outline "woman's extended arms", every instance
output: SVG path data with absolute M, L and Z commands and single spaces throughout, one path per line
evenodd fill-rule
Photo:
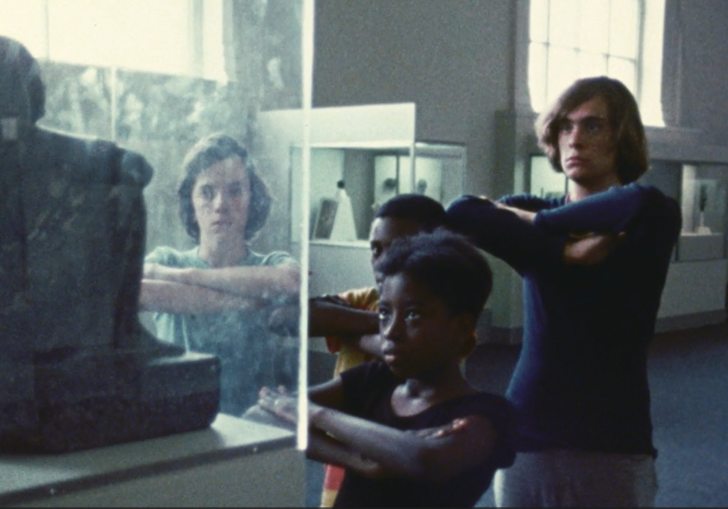
M 249 297 L 266 299 L 295 294 L 299 291 L 300 279 L 300 270 L 296 265 L 286 264 L 271 266 L 251 266 L 215 268 L 176 268 L 154 263 L 147 263 L 144 267 L 144 279 L 169 282 L 212 289 L 242 297 Z
M 196 314 L 213 313 L 218 313 L 226 311 L 264 309 L 269 303 L 262 299 L 248 298 L 208 288 L 197 286 L 164 281 L 143 279 L 141 283 L 141 288 L 139 300 L 139 310 L 169 313 L 192 313 Z
M 312 432 L 329 434 L 341 445 L 337 457 L 327 456 L 330 451 L 318 448 L 317 442 L 312 442 L 307 452 L 313 458 L 328 462 L 335 462 L 369 476 L 386 474 L 416 480 L 441 481 L 472 468 L 486 460 L 493 451 L 496 443 L 496 429 L 489 420 L 481 416 L 467 416 L 468 425 L 462 427 L 455 432 L 433 438 L 431 434 L 420 434 L 396 429 L 346 414 L 340 411 L 311 402 L 309 406 L 309 421 Z M 261 407 L 285 420 L 295 420 L 294 401 L 289 396 L 271 391 L 263 392 L 260 402 Z M 361 458 L 368 460 L 362 465 Z M 347 457 L 354 458 L 350 463 Z M 349 456 L 341 452 L 346 451 Z

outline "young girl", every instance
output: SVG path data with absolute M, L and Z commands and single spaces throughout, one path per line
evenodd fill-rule
M 385 257 L 374 266 L 382 277 L 379 307 L 380 329 L 384 362 L 367 363 L 346 371 L 331 381 L 310 389 L 308 414 L 310 429 L 308 456 L 314 459 L 346 467 L 346 475 L 334 505 L 338 507 L 355 506 L 473 506 L 489 486 L 495 470 L 512 465 L 515 456 L 508 437 L 510 410 L 505 398 L 475 390 L 463 377 L 460 362 L 475 347 L 475 325 L 492 288 L 492 275 L 485 257 L 463 237 L 442 230 L 432 233 L 398 239 L 392 243 Z M 260 406 L 283 421 L 296 422 L 295 400 L 283 393 L 262 389 Z

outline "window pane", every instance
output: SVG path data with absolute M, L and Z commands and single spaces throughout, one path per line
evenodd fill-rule
M 49 0 L 49 18 L 52 22 L 49 27 L 51 58 L 55 60 L 88 65 L 101 65 L 177 74 L 192 74 L 191 35 L 188 25 L 188 2 L 176 0 L 158 0 L 151 2 L 144 0 L 129 0 L 119 1 L 75 0 L 71 2 L 60 0 Z
M 15 1 L 11 2 L 4 1 L 0 8 L 0 34 L 22 42 L 31 53 L 38 58 L 45 58 L 46 44 L 44 0 L 27 0 L 22 2 Z
M 566 47 L 575 48 L 578 43 L 578 38 L 579 2 L 576 0 L 551 0 L 549 16 L 549 36 L 551 44 Z
M 542 110 L 546 104 L 547 61 L 547 51 L 545 46 L 540 44 L 532 43 L 529 46 L 529 91 L 531 99 L 532 108 L 537 112 Z
M 650 0 L 645 3 L 645 16 L 643 44 L 643 52 L 641 56 L 640 81 L 640 106 L 643 122 L 649 125 L 664 126 L 661 95 L 663 51 L 663 38 L 665 11 L 665 0 Z
M 533 108 L 537 111 L 574 78 L 607 75 L 623 80 L 633 92 L 639 90 L 641 96 L 637 97 L 643 114 L 643 122 L 652 125 L 665 125 L 662 118 L 661 85 L 662 53 L 665 0 L 552 0 L 549 4 L 549 39 L 542 45 L 549 50 L 536 50 L 533 44 L 529 49 L 529 87 Z M 534 0 L 531 4 L 531 24 L 532 40 L 538 32 L 539 40 L 544 26 L 535 22 L 545 15 L 545 0 Z M 542 80 L 547 83 L 545 101 L 539 87 Z M 576 57 L 558 49 L 564 50 L 573 49 L 578 50 Z M 548 52 L 548 59 L 544 55 L 544 51 Z M 576 36 L 574 30 L 577 25 Z
M 604 53 L 608 53 L 609 37 L 609 0 L 590 0 L 587 2 L 583 2 L 579 22 L 580 29 L 579 40 L 579 45 L 582 50 L 586 50 Z
M 607 75 L 607 59 L 605 54 L 582 51 L 578 55 L 579 78 L 586 77 Z
M 573 82 L 578 76 L 578 69 L 577 52 L 573 50 L 568 50 L 552 47 L 549 51 L 549 68 L 547 92 L 547 103 L 551 102 Z
M 546 42 L 548 37 L 548 10 L 549 0 L 531 0 L 530 7 L 529 21 L 530 25 L 530 41 Z
M 637 0 L 612 0 L 611 12 L 610 39 L 610 54 L 631 58 L 636 58 L 638 49 L 640 18 L 639 6 Z
M 626 87 L 637 97 L 636 76 L 636 63 L 632 60 L 610 57 L 608 64 L 608 75 L 623 82 Z

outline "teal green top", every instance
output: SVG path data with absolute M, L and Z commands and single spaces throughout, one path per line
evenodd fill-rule
M 258 310 L 251 311 L 230 311 L 211 314 L 178 314 L 159 312 L 153 313 L 157 336 L 162 340 L 182 346 L 191 351 L 214 354 L 219 357 L 222 365 L 221 380 L 221 411 L 233 415 L 239 415 L 256 402 L 259 389 L 263 386 L 286 385 L 287 378 L 294 377 L 293 373 L 285 373 L 287 367 L 281 341 L 269 332 L 267 324 L 269 312 Z M 145 259 L 145 263 L 157 263 L 168 267 L 210 269 L 209 265 L 198 257 L 198 247 L 181 252 L 170 247 L 162 246 L 154 249 Z M 264 255 L 248 249 L 248 255 L 238 266 L 273 266 L 298 263 L 288 253 L 277 251 Z M 273 301 L 271 309 L 276 305 Z

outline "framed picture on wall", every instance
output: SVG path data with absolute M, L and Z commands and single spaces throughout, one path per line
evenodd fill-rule
M 313 239 L 329 239 L 331 235 L 336 215 L 338 204 L 336 200 L 328 198 L 321 198 L 316 217 L 315 226 L 313 232 Z

